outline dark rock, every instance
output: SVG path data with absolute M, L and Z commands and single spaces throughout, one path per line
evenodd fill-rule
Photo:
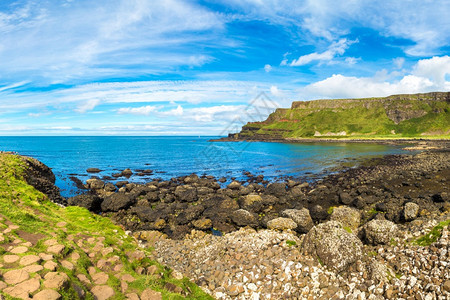
M 298 226 L 294 229 L 300 233 L 307 233 L 314 225 L 308 209 L 305 208 L 300 210 L 294 209 L 288 209 L 281 212 L 281 216 L 292 219 L 297 225 Z
M 131 169 L 128 168 L 126 169 L 121 172 L 122 176 L 129 177 L 133 175 L 133 171 L 132 173 Z
M 179 213 L 177 217 L 176 218 L 176 222 L 179 224 L 186 224 L 197 218 L 202 214 L 205 209 L 206 208 L 202 205 L 198 205 L 194 206 L 190 206 L 186 209 Z
M 439 193 L 433 194 L 431 198 L 432 198 L 433 202 L 439 203 L 443 202 L 448 201 L 448 194 L 446 192 L 443 192 Z
M 68 205 L 74 206 L 78 206 L 83 207 L 91 211 L 97 212 L 100 211 L 100 207 L 102 200 L 101 198 L 96 195 L 84 194 L 83 195 L 79 195 L 72 197 L 68 198 L 67 201 Z
M 382 202 L 379 202 L 381 203 L 377 203 L 375 206 L 375 209 L 380 212 L 387 212 L 388 210 L 386 203 Z
M 104 189 L 104 190 L 108 192 L 112 192 L 116 191 L 116 186 L 113 185 L 115 184 L 110 183 L 106 183 Z
M 136 214 L 141 221 L 146 222 L 154 222 L 163 215 L 159 212 L 149 207 L 144 207 L 136 206 L 138 207 L 133 207 L 130 212 Z
M 351 198 L 349 194 L 347 192 L 343 192 L 339 194 L 339 199 L 340 203 L 347 205 L 351 204 L 353 202 L 353 198 Z
M 91 173 L 98 173 L 102 171 L 103 170 L 101 170 L 97 168 L 88 168 L 86 171 L 86 172 Z
M 220 177 L 218 181 L 221 183 L 224 183 L 228 180 L 224 177 L 221 177 L 221 179 Z
M 101 208 L 103 212 L 107 212 L 109 211 L 116 212 L 122 209 L 126 209 L 130 207 L 131 205 L 135 203 L 135 201 L 130 195 L 119 193 L 115 193 L 105 198 L 105 199 L 101 204 Z
M 269 194 L 279 197 L 286 195 L 287 191 L 286 190 L 286 184 L 282 183 L 272 183 L 267 186 L 266 192 Z
M 175 195 L 180 201 L 184 201 L 191 202 L 196 201 L 198 196 L 197 189 L 194 187 L 185 185 L 183 186 L 177 186 L 175 190 Z
M 117 181 L 116 184 L 117 187 L 120 188 L 128 184 L 130 182 L 126 181 Z
M 234 181 L 230 183 L 227 187 L 227 188 L 232 190 L 236 190 L 240 189 L 241 185 L 241 183 L 236 181 Z
M 319 205 L 316 205 L 309 209 L 311 218 L 317 223 L 328 218 L 329 214 L 328 213 L 323 207 Z

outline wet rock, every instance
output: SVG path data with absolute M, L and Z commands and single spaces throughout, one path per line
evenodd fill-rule
M 91 211 L 97 212 L 100 211 L 100 207 L 102 200 L 99 196 L 95 195 L 85 194 L 81 195 L 78 195 L 67 199 L 68 205 L 74 206 L 78 206 L 83 207 Z
M 300 210 L 296 209 L 288 209 L 281 212 L 281 216 L 292 219 L 297 225 L 298 226 L 294 229 L 300 233 L 307 233 L 314 225 L 308 209 L 304 208 Z
M 371 220 L 363 226 L 362 231 L 364 240 L 369 244 L 376 245 L 383 244 L 387 244 L 397 235 L 398 231 L 397 225 L 391 221 L 385 220 Z
M 293 229 L 297 228 L 297 224 L 292 220 L 293 219 L 280 217 L 271 220 L 267 222 L 267 227 L 268 229 L 283 230 Z
M 128 168 L 126 169 L 121 172 L 122 176 L 129 177 L 133 175 L 133 171 L 132 173 L 131 169 Z
M 135 200 L 129 195 L 121 193 L 115 193 L 105 198 L 105 199 L 101 204 L 101 210 L 104 212 L 110 212 L 108 211 L 116 212 L 122 209 L 126 209 L 130 207 L 131 205 L 135 203 Z
M 309 209 L 311 218 L 315 221 L 313 222 L 320 222 L 323 220 L 327 219 L 329 215 L 327 211 L 323 207 L 319 205 L 316 205 Z
M 98 173 L 102 171 L 103 170 L 101 170 L 97 168 L 88 168 L 86 171 L 86 172 L 91 173 Z
M 110 183 L 106 183 L 104 189 L 107 192 L 115 192 L 116 190 L 116 186 L 113 185 L 115 184 Z
M 91 178 L 86 181 L 88 188 L 96 190 L 101 189 L 103 188 L 105 184 L 102 180 L 95 178 Z
M 437 193 L 432 195 L 432 200 L 437 203 L 439 203 L 449 201 L 448 193 L 446 192 L 440 192 L 442 193 Z
M 179 214 L 176 218 L 177 223 L 180 224 L 186 224 L 199 217 L 205 209 L 203 205 L 198 205 L 194 206 L 190 206 L 186 209 L 179 213 Z
M 405 220 L 408 221 L 414 220 L 417 216 L 419 212 L 419 208 L 421 207 L 415 203 L 411 202 L 407 202 L 404 207 L 403 211 L 403 215 Z
M 362 243 L 354 234 L 347 232 L 339 222 L 333 221 L 328 221 L 328 222 L 320 224 L 312 228 L 305 236 L 302 246 L 304 253 L 317 257 L 326 265 L 331 269 L 340 272 L 344 271 L 362 257 Z
M 117 181 L 116 184 L 117 187 L 120 188 L 127 185 L 129 182 L 127 181 Z
M 245 209 L 251 209 L 256 205 L 261 205 L 263 200 L 261 196 L 256 194 L 251 194 L 244 196 L 240 201 L 240 206 Z

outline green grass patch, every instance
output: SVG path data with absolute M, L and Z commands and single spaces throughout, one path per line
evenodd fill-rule
M 289 246 L 296 246 L 297 245 L 296 241 L 288 240 L 286 240 L 286 244 Z

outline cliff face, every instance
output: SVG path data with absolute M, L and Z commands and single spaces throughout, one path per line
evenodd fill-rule
M 245 125 L 240 133 L 229 136 L 236 139 L 259 140 L 268 140 L 292 138 L 347 137 L 355 138 L 362 137 L 411 137 L 450 136 L 450 92 L 434 92 L 432 93 L 396 95 L 380 98 L 346 99 L 303 101 L 293 102 L 290 109 L 278 109 L 262 122 L 251 122 Z

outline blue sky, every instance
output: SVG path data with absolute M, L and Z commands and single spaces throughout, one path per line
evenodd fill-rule
M 195 1 L 169 0 L 162 1 L 132 0 L 91 1 L 87 0 L 1 0 L 0 5 L 0 135 L 218 135 L 238 127 L 247 121 L 265 117 L 275 106 L 288 107 L 292 101 L 330 98 L 386 96 L 392 94 L 450 90 L 450 0 L 398 1 L 253 0 Z M 265 104 L 254 100 L 262 92 L 272 101 L 265 111 L 254 108 Z

